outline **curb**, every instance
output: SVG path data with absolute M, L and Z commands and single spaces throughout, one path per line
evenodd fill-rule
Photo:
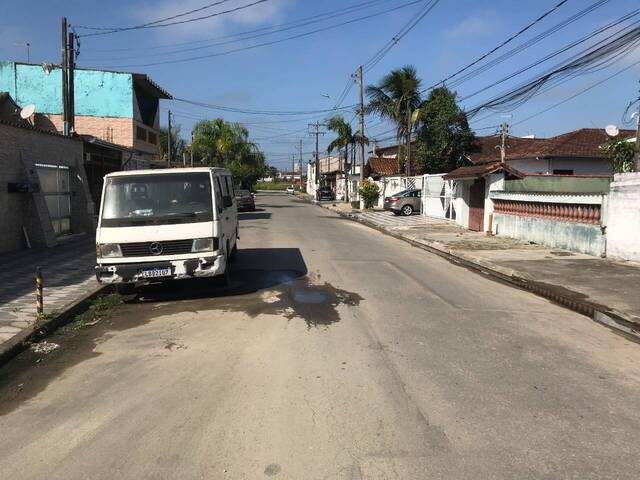
M 99 285 L 93 290 L 63 307 L 61 311 L 58 312 L 42 324 L 32 326 L 22 331 L 0 346 L 0 367 L 23 351 L 26 350 L 31 342 L 39 340 L 47 336 L 58 328 L 64 325 L 70 321 L 77 315 L 85 311 L 93 300 L 103 294 L 105 290 L 109 289 L 109 285 Z
M 436 241 L 430 244 L 417 241 L 387 229 L 367 220 L 359 218 L 351 214 L 339 211 L 327 206 L 308 200 L 312 204 L 331 211 L 343 217 L 367 226 L 384 234 L 403 241 L 413 246 L 437 255 L 453 263 L 483 274 L 503 283 L 520 289 L 525 290 L 575 312 L 586 316 L 598 323 L 631 340 L 640 343 L 640 325 L 632 320 L 612 311 L 608 307 L 574 297 L 554 290 L 553 286 L 522 277 L 515 272 L 492 265 L 483 264 L 452 251 L 437 246 Z

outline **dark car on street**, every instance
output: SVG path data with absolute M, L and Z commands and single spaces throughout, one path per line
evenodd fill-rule
M 253 194 L 247 190 L 236 190 L 236 199 L 237 207 L 238 211 L 255 211 L 255 202 Z
M 403 215 L 407 216 L 411 215 L 415 212 L 419 212 L 421 208 L 421 189 L 409 189 L 398 193 L 384 199 L 384 210 L 391 211 L 396 215 Z
M 333 200 L 333 192 L 331 188 L 327 186 L 323 186 L 318 188 L 316 192 L 316 200 L 320 201 L 325 200 Z

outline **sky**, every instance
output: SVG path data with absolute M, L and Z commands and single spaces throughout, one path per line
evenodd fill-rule
M 311 159 L 316 142 L 307 125 L 340 113 L 357 128 L 355 104 L 359 101 L 357 88 L 351 88 L 341 110 L 331 111 L 359 64 L 365 64 L 416 16 L 426 1 L 396 0 L 221 0 L 212 7 L 213 0 L 23 0 L 19 2 L 3 0 L 3 15 L 0 21 L 0 59 L 27 61 L 26 42 L 30 43 L 30 58 L 33 63 L 59 62 L 60 17 L 65 15 L 81 36 L 78 66 L 147 73 L 154 81 L 180 99 L 246 110 L 298 112 L 323 112 L 292 115 L 259 115 L 202 108 L 178 101 L 162 101 L 162 121 L 165 125 L 169 108 L 186 139 L 197 119 L 223 118 L 244 123 L 267 156 L 268 163 L 282 169 L 290 169 L 293 153 L 298 158 L 301 139 L 303 164 Z M 435 84 L 486 53 L 550 9 L 561 0 L 514 1 L 510 0 L 441 0 L 385 56 L 364 74 L 365 84 L 374 84 L 394 68 L 414 64 L 425 86 Z M 629 128 L 622 119 L 626 107 L 640 89 L 640 46 L 606 69 L 574 78 L 537 96 L 513 111 L 500 113 L 480 112 L 470 123 L 482 135 L 494 133 L 494 126 L 507 120 L 513 135 L 551 136 L 582 127 L 602 128 L 609 124 Z M 461 99 L 479 90 L 637 8 L 637 0 L 608 0 L 585 16 L 491 69 L 454 87 Z M 593 0 L 569 0 L 546 18 L 482 62 L 487 62 L 597 2 Z M 535 76 L 579 51 L 580 46 L 460 103 L 467 110 Z M 88 36 L 99 31 L 79 27 L 127 27 L 149 23 L 197 9 L 201 10 L 172 20 L 181 21 L 237 9 L 204 19 L 165 27 L 123 31 L 106 35 Z M 366 116 L 366 136 L 380 140 L 379 145 L 393 143 L 388 132 L 392 126 L 374 116 Z M 602 81 L 600 85 L 547 112 L 528 118 Z M 332 139 L 330 132 L 320 137 L 321 154 Z M 318 15 L 333 12 L 332 17 L 313 24 Z M 306 24 L 293 29 L 291 22 L 307 19 Z M 257 47 L 252 46 L 298 36 L 285 41 Z M 276 26 L 285 24 L 286 31 L 273 32 Z M 614 78 L 602 80 L 625 69 Z M 314 34 L 310 31 L 332 27 Z M 361 17 L 371 17 L 341 25 Z

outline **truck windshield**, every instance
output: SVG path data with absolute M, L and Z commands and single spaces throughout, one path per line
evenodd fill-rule
M 213 211 L 210 174 L 206 173 L 172 173 L 170 174 L 161 174 L 118 176 L 107 178 L 105 185 L 105 192 L 102 210 L 102 227 L 138 226 L 204 222 L 213 220 Z

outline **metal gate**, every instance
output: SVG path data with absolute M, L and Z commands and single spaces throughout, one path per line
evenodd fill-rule
M 66 234 L 71 232 L 70 170 L 69 167 L 60 165 L 40 164 L 36 164 L 36 170 L 39 178 L 41 190 L 45 200 L 52 223 L 53 230 L 57 236 Z
M 430 175 L 424 175 L 423 179 L 422 194 L 422 201 L 423 205 L 422 210 L 424 215 L 437 218 L 444 218 L 452 220 L 456 219 L 455 201 L 456 197 L 456 189 L 453 181 L 443 179 L 445 174 L 432 174 Z

